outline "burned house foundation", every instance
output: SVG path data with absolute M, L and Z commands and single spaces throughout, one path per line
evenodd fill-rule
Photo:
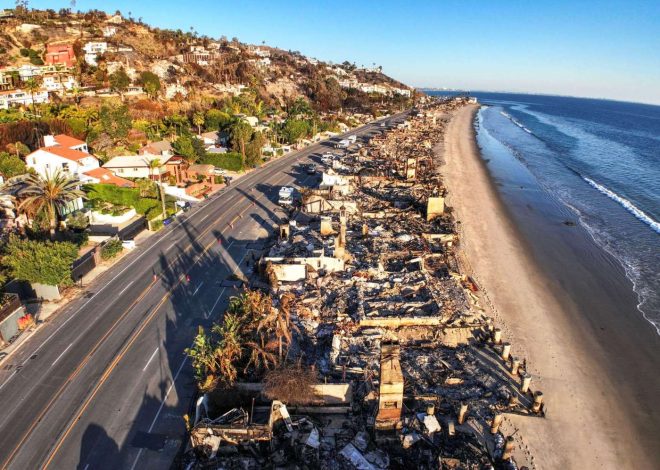
M 445 206 L 445 189 L 438 171 L 440 163 L 432 147 L 443 138 L 444 126 L 453 108 L 463 105 L 460 99 L 420 107 L 401 127 L 370 137 L 358 151 L 348 151 L 322 175 L 320 186 L 304 189 L 301 207 L 290 211 L 257 266 L 274 299 L 291 298 L 291 317 L 297 328 L 289 359 L 313 372 L 317 383 L 312 386 L 314 398 L 303 404 L 287 403 L 286 397 L 265 397 L 260 383 L 235 385 L 253 394 L 241 405 L 212 418 L 205 415 L 191 426 L 191 440 L 186 462 L 187 468 L 356 468 L 361 469 L 416 468 L 442 469 L 535 468 L 533 460 L 517 453 L 510 437 L 515 431 L 505 417 L 511 413 L 540 419 L 546 412 L 542 391 L 536 390 L 526 363 L 485 313 L 479 287 L 466 273 L 455 251 L 460 244 L 450 206 Z

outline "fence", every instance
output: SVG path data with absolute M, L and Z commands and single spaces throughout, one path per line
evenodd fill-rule
M 13 294 L 2 294 L 0 297 L 2 304 L 0 308 L 0 345 L 4 343 L 8 343 L 13 337 L 17 335 L 19 331 L 18 324 L 18 319 L 26 313 L 19 299 L 18 295 L 11 293 Z

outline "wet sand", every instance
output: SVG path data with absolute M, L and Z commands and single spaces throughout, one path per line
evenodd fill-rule
M 448 202 L 460 223 L 461 252 L 469 270 L 480 286 L 491 314 L 503 329 L 505 341 L 511 341 L 513 354 L 527 359 L 533 389 L 543 391 L 547 409 L 546 420 L 507 415 L 508 429 L 519 428 L 522 447 L 527 446 L 534 457 L 535 469 L 587 469 L 660 468 L 660 418 L 655 401 L 660 397 L 660 338 L 635 308 L 637 300 L 620 266 L 587 238 L 583 228 L 564 226 L 561 212 L 542 190 L 516 193 L 517 188 L 502 181 L 494 183 L 475 141 L 473 121 L 477 106 L 469 106 L 458 111 L 451 120 L 445 136 L 442 172 L 449 191 Z

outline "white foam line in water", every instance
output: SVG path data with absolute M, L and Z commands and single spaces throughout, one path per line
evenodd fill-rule
M 660 233 L 660 223 L 656 221 L 628 200 L 620 196 L 611 190 L 587 177 L 583 176 L 584 180 L 593 187 L 608 197 L 621 205 L 638 219 L 651 227 L 656 233 Z

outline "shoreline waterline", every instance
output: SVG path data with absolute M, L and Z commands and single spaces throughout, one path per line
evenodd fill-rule
M 477 106 L 457 112 L 450 122 L 445 140 L 442 172 L 449 191 L 448 201 L 460 223 L 461 248 L 477 281 L 485 291 L 493 316 L 502 323 L 517 355 L 528 358 L 534 379 L 548 398 L 549 417 L 541 422 L 511 418 L 512 425 L 522 429 L 526 441 L 543 468 L 651 468 L 660 455 L 654 439 L 660 431 L 657 412 L 653 410 L 653 394 L 660 392 L 659 381 L 651 372 L 658 364 L 660 344 L 653 328 L 642 318 L 629 318 L 624 315 L 636 298 L 621 267 L 617 269 L 609 255 L 583 239 L 582 228 L 566 226 L 557 215 L 558 209 L 543 190 L 526 183 L 523 188 L 513 176 L 498 180 L 493 171 L 507 171 L 506 162 L 485 160 L 478 147 L 474 127 Z M 610 275 L 594 275 L 590 269 L 611 271 Z M 581 249 L 594 259 L 580 259 Z

